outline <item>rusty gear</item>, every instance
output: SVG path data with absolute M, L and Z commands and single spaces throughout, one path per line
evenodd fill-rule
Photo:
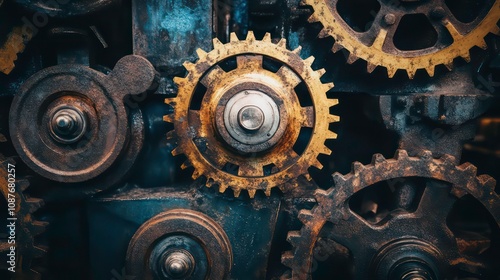
M 399 240 L 399 245 L 406 242 L 405 246 L 419 246 L 424 243 L 430 243 L 428 251 L 432 252 L 442 249 L 450 264 L 474 273 L 473 269 L 477 263 L 469 256 L 457 251 L 457 241 L 451 231 L 444 222 L 456 199 L 468 194 L 481 203 L 492 216 L 496 225 L 500 225 L 500 208 L 499 197 L 495 190 L 495 180 L 487 175 L 476 176 L 477 168 L 468 163 L 458 166 L 454 165 L 455 160 L 452 156 L 446 155 L 438 159 L 433 158 L 431 152 L 425 152 L 419 157 L 409 157 L 405 150 L 398 150 L 394 159 L 385 159 L 380 153 L 374 156 L 371 164 L 365 166 L 358 162 L 354 163 L 351 173 L 344 176 L 337 173 L 333 175 L 335 186 L 327 191 L 320 190 L 316 192 L 317 205 L 311 210 L 302 210 L 298 217 L 304 225 L 300 231 L 289 232 L 287 240 L 293 245 L 294 249 L 283 254 L 282 262 L 291 269 L 292 279 L 311 279 L 311 268 L 314 262 L 315 243 L 320 239 L 320 233 L 327 223 L 331 223 L 332 227 L 327 234 L 334 241 L 350 250 L 354 260 L 355 267 L 367 267 L 373 264 L 368 258 L 392 246 L 391 240 Z M 432 179 L 451 184 L 451 190 L 439 183 L 426 185 L 416 211 L 390 212 L 382 223 L 371 224 L 353 211 L 349 205 L 349 199 L 358 192 L 377 183 L 394 179 L 416 177 Z M 409 242 L 403 238 L 407 237 L 422 238 L 427 242 L 420 240 Z M 367 275 L 356 275 L 354 279 L 366 279 Z M 363 236 L 369 237 L 366 244 L 361 241 Z M 434 207 L 430 213 L 426 207 Z M 436 275 L 433 279 L 443 279 Z M 374 272 L 366 269 L 367 273 Z
M 19 27 L 14 27 L 12 31 L 8 35 L 6 40 L 3 45 L 0 49 L 0 72 L 9 75 L 15 67 L 15 62 L 18 58 L 18 54 L 22 53 L 25 49 L 27 43 L 32 39 L 33 35 L 30 29 L 23 28 L 18 26 Z M 0 7 L 2 3 L 0 0 Z
M 440 29 L 447 29 L 454 42 L 450 44 L 439 43 L 429 48 L 412 51 L 401 50 L 396 47 L 393 40 L 394 35 L 402 18 L 406 14 L 413 14 L 418 13 L 412 8 L 402 7 L 403 3 L 396 1 L 380 1 L 381 8 L 368 31 L 360 32 L 353 30 L 342 18 L 337 9 L 338 0 L 333 1 L 317 0 L 304 0 L 302 4 L 313 6 L 314 12 L 308 21 L 322 23 L 323 28 L 319 35 L 320 38 L 331 36 L 336 40 L 332 50 L 336 52 L 344 48 L 350 52 L 348 63 L 352 63 L 360 58 L 368 62 L 367 70 L 371 73 L 378 65 L 386 68 L 391 79 L 399 68 L 407 71 L 409 79 L 413 79 L 418 69 L 425 69 L 430 77 L 434 75 L 435 66 L 443 64 L 451 71 L 453 64 L 453 60 L 459 56 L 470 62 L 470 49 L 476 46 L 486 49 L 487 45 L 483 38 L 490 33 L 500 34 L 500 29 L 497 25 L 500 15 L 500 1 L 496 0 L 489 10 L 485 11 L 484 15 L 467 24 L 461 22 L 454 17 L 442 0 L 438 11 L 433 0 L 421 5 L 418 12 L 435 21 L 434 26 L 441 24 Z M 440 30 L 442 41 L 444 31 Z
M 314 166 L 321 169 L 323 165 L 316 159 L 319 154 L 332 154 L 325 144 L 326 139 L 334 139 L 338 136 L 329 130 L 329 123 L 339 122 L 339 117 L 330 114 L 329 109 L 339 102 L 335 99 L 328 99 L 326 93 L 334 84 L 321 84 L 320 79 L 324 73 L 323 69 L 315 71 L 311 68 L 314 57 L 303 60 L 300 56 L 300 48 L 289 52 L 284 38 L 276 44 L 272 43 L 270 34 L 266 34 L 262 40 L 256 40 L 253 32 L 249 32 L 246 40 L 239 40 L 233 32 L 230 43 L 222 44 L 218 39 L 214 39 L 214 50 L 208 53 L 198 48 L 199 60 L 194 64 L 187 61 L 184 65 L 188 72 L 188 76 L 174 80 L 180 90 L 176 98 L 166 98 L 166 103 L 174 106 L 174 112 L 163 119 L 174 124 L 175 129 L 168 134 L 170 140 L 176 133 L 178 146 L 172 152 L 173 156 L 184 154 L 188 157 L 183 169 L 193 165 L 195 170 L 192 176 L 195 179 L 203 175 L 207 177 L 207 186 L 218 185 L 221 193 L 229 187 L 233 189 L 235 196 L 239 196 L 242 189 L 248 190 L 250 197 L 254 197 L 257 190 L 263 190 L 269 196 L 273 187 L 293 187 L 292 179 L 304 174 L 309 179 L 308 168 Z M 302 127 L 312 128 L 312 135 L 304 151 L 300 154 L 294 151 L 293 147 L 298 138 Z M 303 82 L 307 88 L 311 101 L 311 105 L 302 107 L 294 87 Z M 200 83 L 207 88 L 199 110 L 193 109 L 192 105 L 195 93 Z M 263 68 L 264 59 L 271 59 L 281 65 L 276 73 Z M 223 70 L 218 64 L 232 58 L 236 58 L 236 69 L 229 71 Z M 228 163 L 232 164 L 233 170 L 227 168 Z
M 12 246 L 16 246 L 16 272 L 13 279 L 41 279 L 41 274 L 32 267 L 32 261 L 43 256 L 46 252 L 45 248 L 35 244 L 35 237 L 45 231 L 47 224 L 46 222 L 38 221 L 33 218 L 33 213 L 43 206 L 43 200 L 29 197 L 23 193 L 29 185 L 29 182 L 25 179 L 16 178 L 15 187 L 15 207 L 16 227 L 16 241 L 15 245 L 10 244 L 5 240 L 0 240 L 0 253 L 7 254 Z M 0 189 L 6 202 L 12 199 L 12 193 L 8 190 L 12 184 L 8 180 L 8 171 L 15 162 L 10 158 L 6 158 L 0 153 L 1 170 L 0 168 Z M 7 209 L 2 209 L 2 211 L 7 211 Z

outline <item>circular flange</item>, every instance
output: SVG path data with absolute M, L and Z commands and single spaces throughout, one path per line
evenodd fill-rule
M 128 56 L 119 61 L 109 76 L 81 65 L 54 66 L 41 71 L 28 79 L 14 99 L 10 113 L 10 134 L 15 148 L 22 160 L 32 169 L 44 177 L 55 181 L 69 183 L 79 183 L 95 178 L 109 168 L 123 151 L 126 145 L 130 126 L 124 100 L 125 95 L 138 94 L 150 88 L 157 76 L 153 67 L 144 57 Z
M 232 267 L 232 250 L 228 237 L 220 226 L 205 214 L 187 209 L 175 209 L 160 214 L 149 220 L 140 227 L 134 235 L 129 244 L 126 261 L 127 274 L 143 279 L 210 279 L 219 280 L 228 278 Z

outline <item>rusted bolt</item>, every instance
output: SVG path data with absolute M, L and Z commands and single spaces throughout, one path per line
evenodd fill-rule
M 166 273 L 170 279 L 184 279 L 190 276 L 194 270 L 195 262 L 193 257 L 188 251 L 182 250 L 173 252 L 167 256 L 165 261 L 164 268 Z
M 394 14 L 388 13 L 390 14 L 386 14 L 383 19 L 385 24 L 390 25 L 391 25 L 395 24 L 396 20 L 396 16 Z
M 50 117 L 51 122 L 49 126 L 51 135 L 53 139 L 61 143 L 66 144 L 70 144 L 76 142 L 82 138 L 86 130 L 87 126 L 87 122 L 85 116 L 83 112 L 77 108 L 71 107 L 64 107 L 54 112 L 55 113 Z

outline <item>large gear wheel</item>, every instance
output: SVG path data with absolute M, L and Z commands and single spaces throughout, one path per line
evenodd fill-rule
M 434 76 L 435 66 L 443 64 L 451 71 L 455 57 L 461 57 L 470 62 L 470 49 L 476 46 L 486 49 L 487 45 L 484 39 L 489 33 L 500 34 L 500 29 L 497 25 L 500 15 L 500 0 L 494 1 L 490 7 L 485 7 L 473 21 L 465 23 L 459 20 L 450 10 L 445 1 L 408 1 L 380 0 L 380 10 L 376 14 L 372 24 L 366 31 L 353 29 L 340 15 L 338 7 L 339 0 L 304 0 L 302 4 L 313 6 L 314 12 L 308 22 L 322 22 L 323 28 L 319 35 L 320 38 L 331 36 L 336 40 L 332 50 L 336 52 L 344 48 L 350 52 L 348 62 L 352 63 L 360 58 L 368 62 L 367 70 L 371 73 L 378 65 L 386 68 L 390 78 L 394 77 L 397 70 L 401 69 L 406 70 L 410 79 L 413 79 L 418 69 L 425 69 L 430 77 Z M 407 15 L 423 15 L 429 19 L 430 23 L 437 33 L 437 39 L 434 45 L 415 50 L 402 50 L 395 45 L 394 36 L 403 17 Z
M 275 45 L 271 40 L 270 34 L 266 34 L 262 40 L 256 40 L 253 33 L 249 32 L 246 40 L 239 40 L 233 32 L 230 43 L 223 44 L 217 39 L 213 39 L 214 49 L 208 53 L 198 48 L 199 59 L 195 64 L 188 62 L 183 65 L 188 71 L 187 77 L 174 79 L 179 89 L 177 97 L 166 99 L 166 103 L 174 107 L 173 114 L 165 116 L 164 120 L 174 124 L 174 130 L 167 135 L 170 140 L 177 135 L 178 146 L 173 150 L 172 155 L 186 154 L 187 160 L 183 168 L 193 166 L 195 170 L 192 176 L 195 179 L 203 175 L 207 178 L 207 186 L 218 185 L 221 193 L 229 187 L 233 189 L 235 196 L 239 196 L 242 189 L 246 189 L 253 198 L 257 190 L 262 190 L 269 196 L 272 188 L 277 186 L 287 189 L 296 185 L 290 182 L 302 174 L 310 179 L 307 168 L 314 166 L 321 169 L 323 165 L 316 159 L 319 154 L 331 154 L 331 150 L 325 146 L 325 141 L 338 136 L 328 128 L 331 123 L 339 121 L 339 117 L 330 114 L 330 108 L 338 103 L 338 99 L 328 99 L 326 93 L 334 84 L 322 84 L 320 78 L 325 73 L 323 69 L 315 71 L 311 67 L 314 57 L 303 60 L 300 56 L 300 48 L 293 51 L 288 50 L 284 38 Z M 294 146 L 302 137 L 302 128 L 309 129 L 311 133 L 303 150 L 296 150 Z M 233 58 L 233 69 L 225 70 L 220 66 L 225 62 L 230 63 Z M 297 85 L 304 85 L 307 92 L 297 93 Z M 202 97 L 197 94 L 200 88 L 207 88 Z M 300 97 L 310 101 L 304 103 Z M 268 70 L 274 67 L 274 71 Z
M 10 252 L 11 245 L 15 247 L 16 262 L 15 273 L 9 272 L 12 276 L 11 279 L 41 279 L 41 274 L 32 265 L 33 260 L 43 257 L 46 252 L 45 248 L 36 244 L 35 237 L 44 232 L 47 226 L 46 222 L 35 220 L 32 215 L 43 206 L 43 200 L 36 198 L 31 198 L 24 194 L 30 183 L 25 179 L 16 178 L 15 183 L 9 182 L 7 178 L 15 178 L 7 174 L 14 174 L 9 172 L 15 165 L 15 161 L 0 154 L 1 169 L 0 170 L 0 189 L 6 202 L 10 203 L 13 194 L 15 197 L 15 210 L 9 218 L 16 218 L 15 222 L 16 226 L 15 231 L 15 244 L 9 243 L 9 239 L 0 239 L 0 253 L 5 256 Z M 14 194 L 10 191 L 14 183 Z M 7 208 L 1 210 L 7 212 Z
M 311 279 L 319 261 L 324 261 L 327 257 L 317 250 L 323 250 L 317 243 L 326 238 L 339 244 L 349 251 L 354 267 L 352 274 L 353 279 L 455 279 L 457 271 L 468 273 L 469 277 L 487 277 L 482 279 L 487 279 L 496 273 L 489 271 L 489 276 L 480 263 L 485 262 L 484 257 L 478 262 L 479 255 L 470 255 L 461 249 L 466 243 L 448 224 L 447 218 L 459 199 L 469 195 L 475 201 L 480 203 L 491 216 L 490 226 L 497 228 L 500 224 L 500 198 L 495 191 L 495 180 L 487 175 L 477 176 L 477 168 L 468 163 L 456 167 L 454 157 L 446 155 L 436 160 L 429 151 L 419 157 L 409 157 L 405 150 L 399 150 L 393 159 L 387 159 L 378 154 L 374 156 L 371 164 L 365 166 L 354 162 L 352 172 L 344 176 L 338 173 L 334 174 L 335 187 L 325 191 L 319 189 L 316 193 L 317 205 L 311 210 L 302 210 L 298 217 L 304 225 L 300 231 L 293 231 L 288 234 L 288 241 L 293 245 L 294 249 L 283 254 L 282 262 L 292 270 L 291 275 L 287 274 L 284 278 L 301 279 Z M 412 202 L 409 210 L 400 208 L 390 211 L 380 220 L 370 221 L 353 209 L 350 201 L 354 195 L 370 187 L 381 188 L 380 182 L 412 182 L 418 178 L 423 185 L 417 200 L 406 200 Z M 407 187 L 401 193 L 403 197 L 411 193 Z M 476 247 L 483 243 L 476 241 L 471 246 Z M 486 257 L 486 261 L 493 261 L 497 257 Z M 491 236 L 495 235 L 499 231 L 491 229 Z M 498 268 L 498 264 L 489 267 Z

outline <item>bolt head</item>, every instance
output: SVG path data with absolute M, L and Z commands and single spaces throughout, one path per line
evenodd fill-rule
M 395 24 L 396 20 L 396 16 L 394 14 L 388 13 L 390 14 L 386 14 L 383 19 L 385 24 L 390 25 L 391 25 Z
M 243 107 L 239 112 L 238 115 L 238 121 L 241 127 L 249 131 L 255 131 L 259 130 L 262 126 L 265 120 L 265 116 L 263 111 L 258 107 L 253 105 Z

